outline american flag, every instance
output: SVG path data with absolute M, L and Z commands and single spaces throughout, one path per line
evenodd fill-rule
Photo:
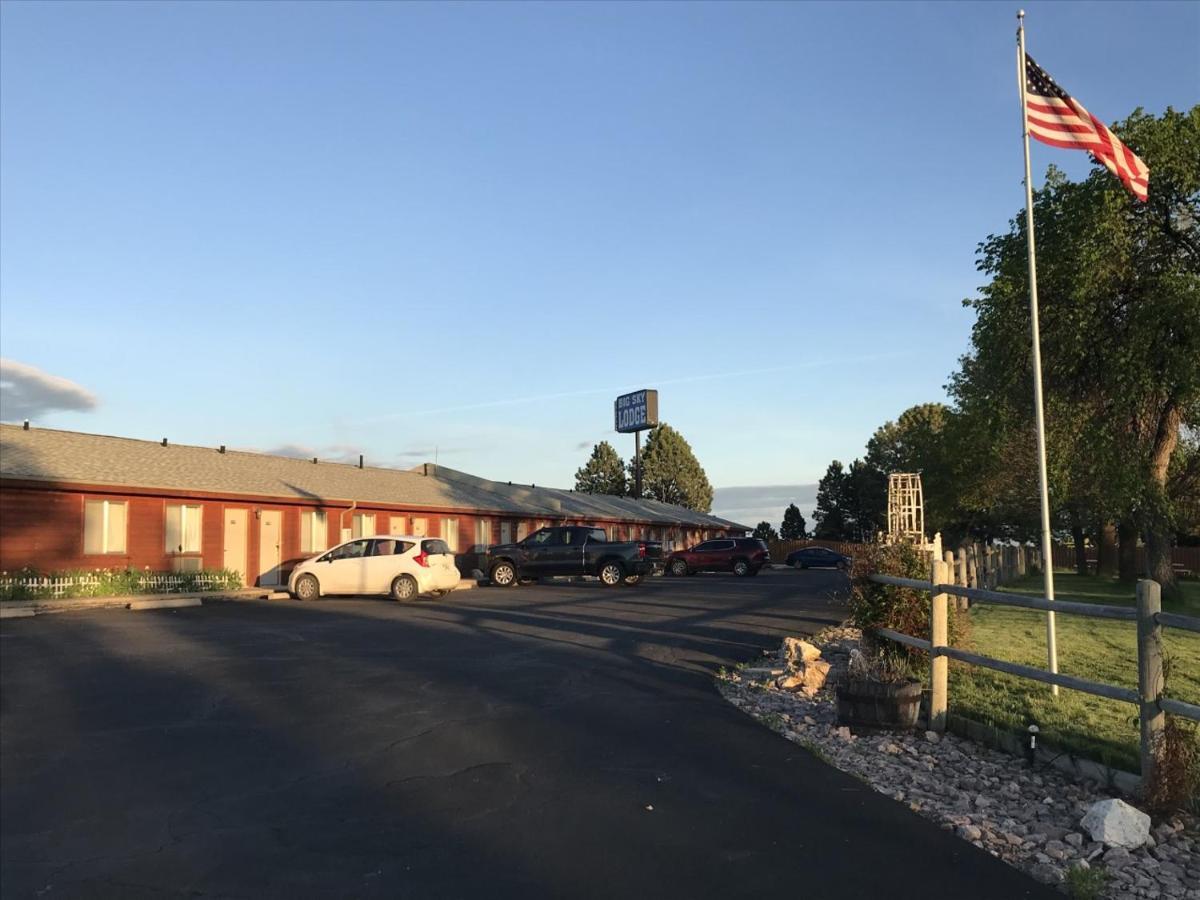
M 1148 197 L 1149 170 L 1145 163 L 1122 143 L 1104 123 L 1091 114 L 1062 88 L 1026 53 L 1026 109 L 1029 134 L 1043 143 L 1061 148 L 1086 150 L 1122 181 L 1138 200 L 1145 202 Z

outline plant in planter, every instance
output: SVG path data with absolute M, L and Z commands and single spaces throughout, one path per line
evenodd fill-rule
M 921 681 L 916 677 L 909 661 L 901 654 L 891 649 L 867 645 L 869 651 L 852 650 L 846 680 L 838 686 L 836 692 L 838 721 L 842 724 L 852 724 L 877 728 L 908 729 L 915 727 L 919 713 L 922 691 Z
M 870 580 L 872 573 L 924 580 L 930 576 L 928 555 L 915 546 L 904 544 L 864 547 L 854 560 L 849 606 L 850 623 L 862 630 L 862 651 L 856 661 L 853 655 L 847 680 L 837 691 L 839 720 L 846 724 L 857 724 L 883 728 L 911 728 L 915 726 L 921 700 L 921 683 L 915 673 L 928 657 L 924 652 L 877 637 L 877 629 L 884 628 L 919 637 L 929 636 L 931 617 L 929 593 L 916 589 L 879 584 Z M 951 609 L 949 620 L 950 642 L 961 646 L 967 639 L 965 614 L 957 617 Z

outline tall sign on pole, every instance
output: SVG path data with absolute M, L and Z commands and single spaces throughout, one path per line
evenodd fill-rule
M 635 457 L 634 464 L 635 496 L 640 499 L 642 495 L 642 475 L 640 463 L 640 432 L 658 426 L 658 390 L 644 389 L 620 396 L 614 402 L 614 428 L 619 433 L 635 433 Z

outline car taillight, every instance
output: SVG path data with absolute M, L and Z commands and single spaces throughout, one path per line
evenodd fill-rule
M 413 557 L 414 561 L 421 567 L 429 567 L 428 554 L 423 552 Z
M 646 554 L 646 545 L 643 543 L 638 543 L 638 554 L 639 558 L 645 558 Z

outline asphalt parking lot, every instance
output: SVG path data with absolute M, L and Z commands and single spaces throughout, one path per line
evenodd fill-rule
M 719 576 L 652 580 L 637 588 L 605 589 L 595 583 L 475 589 L 434 602 L 404 604 L 372 599 L 219 603 L 193 609 L 147 612 L 97 611 L 4 621 L 0 629 L 0 892 L 5 897 L 585 897 L 743 897 L 781 890 L 810 897 L 1044 897 L 1059 896 L 746 718 L 721 698 L 711 682 L 716 667 L 753 657 L 788 633 L 810 632 L 841 618 L 839 574 L 779 570 L 748 579 Z

